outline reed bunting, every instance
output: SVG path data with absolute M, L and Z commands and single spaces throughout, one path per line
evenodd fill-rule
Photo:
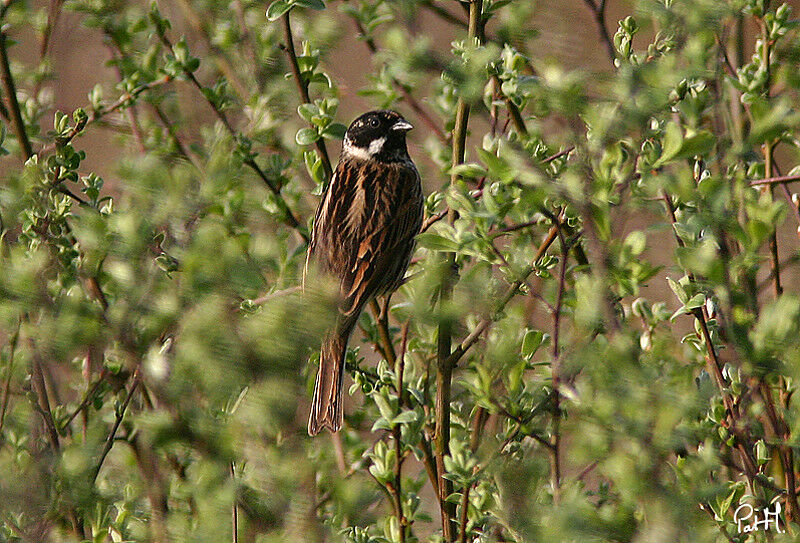
M 309 436 L 317 435 L 324 427 L 336 433 L 343 423 L 342 390 L 347 343 L 364 306 L 375 297 L 393 291 L 402 281 L 413 251 L 415 237 L 420 231 L 423 215 L 423 200 L 419 174 L 407 151 L 406 134 L 413 126 L 395 111 L 379 110 L 362 114 L 347 129 L 339 162 L 317 210 L 304 275 L 304 283 L 313 269 L 334 278 L 339 281 L 340 303 L 335 325 L 325 338 L 322 344 L 308 427 Z

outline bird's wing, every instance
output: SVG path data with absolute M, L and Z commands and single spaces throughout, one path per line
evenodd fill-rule
M 422 220 L 422 199 L 418 173 L 414 169 L 399 165 L 388 167 L 384 164 L 343 162 L 339 165 L 317 212 L 312 239 L 312 249 L 322 271 L 338 278 L 344 303 L 342 309 L 344 315 L 357 314 L 368 300 L 395 284 L 406 270 L 413 246 L 414 238 L 419 231 Z

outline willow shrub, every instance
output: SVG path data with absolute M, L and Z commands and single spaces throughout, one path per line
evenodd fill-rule
M 609 52 L 609 69 L 575 70 L 527 52 L 536 41 L 537 7 L 527 1 L 319 0 L 139 2 L 75 0 L 44 6 L 12 0 L 2 4 L 2 189 L 0 448 L 3 541 L 462 541 L 746 541 L 799 530 L 796 381 L 800 360 L 798 201 L 788 190 L 797 179 L 800 42 L 789 6 L 763 0 L 640 0 L 610 36 L 605 0 L 583 2 L 601 26 L 578 29 Z M 412 153 L 424 174 L 427 219 L 408 278 L 380 318 L 382 300 L 363 315 L 348 360 L 346 427 L 336 436 L 307 437 L 305 423 L 319 343 L 335 307 L 335 289 L 314 277 L 298 290 L 314 209 L 353 111 L 337 110 L 357 90 L 370 107 L 397 107 L 417 126 Z M 48 55 L 26 63 L 14 38 L 52 39 L 60 11 L 102 38 L 111 60 L 80 110 L 54 113 L 47 90 L 60 84 Z M 95 152 L 82 135 L 110 129 L 115 167 L 107 183 L 83 164 Z M 368 83 L 362 89 L 339 90 L 351 53 L 335 48 L 342 35 L 358 35 Z M 747 534 L 733 517 L 740 503 L 772 510 L 781 504 L 781 523 Z M 456 37 L 448 50 L 437 50 L 416 23 L 423 16 Z

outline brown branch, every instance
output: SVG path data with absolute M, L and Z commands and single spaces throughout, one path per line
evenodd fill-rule
M 769 242 L 772 264 L 772 271 L 775 297 L 779 297 L 783 291 L 781 283 L 780 266 L 779 254 L 777 238 L 777 232 L 773 231 L 769 238 Z M 774 149 L 778 142 L 769 142 L 764 144 L 765 174 L 767 178 L 771 178 L 774 166 Z M 773 196 L 773 191 L 774 185 L 770 184 L 761 186 L 761 192 L 769 192 L 770 196 Z M 769 55 L 769 50 L 765 44 L 765 54 Z
M 291 9 L 282 16 L 286 50 L 294 78 L 304 103 L 312 103 L 308 89 L 308 82 L 305 81 L 300 70 L 298 61 L 294 46 L 293 37 L 290 20 Z M 332 164 L 323 138 L 320 137 L 315 143 L 323 165 L 327 180 L 330 181 L 332 177 Z
M 436 380 L 434 447 L 439 488 L 438 494 L 444 540 L 449 543 L 456 540 L 455 504 L 447 500 L 453 489 L 453 482 L 445 477 L 446 471 L 444 460 L 449 453 L 450 429 L 450 404 L 453 364 L 452 360 L 452 323 L 444 318 L 439 324 L 437 336 Z M 464 162 L 470 105 L 464 98 L 460 97 L 457 104 L 455 121 L 453 131 L 452 164 L 453 168 Z M 455 253 L 448 253 L 445 258 L 446 274 L 442 282 L 440 297 L 440 306 L 449 299 L 457 273 Z M 469 5 L 468 41 L 480 37 L 480 30 L 482 11 L 482 0 L 473 0 Z M 456 218 L 456 211 L 450 208 L 447 215 L 448 221 L 452 226 Z M 450 182 L 452 186 L 459 182 L 458 174 L 452 173 Z
M 9 402 L 9 395 L 10 385 L 13 374 L 14 360 L 20 332 L 21 320 L 17 322 L 17 327 L 9 342 L 10 346 L 10 352 L 8 361 L 7 373 L 3 388 L 2 399 L 0 402 L 0 433 L 1 435 Z
M 701 332 L 700 336 L 705 344 L 707 353 L 705 357 L 707 372 L 712 375 L 721 395 L 730 422 L 727 426 L 736 439 L 736 445 L 743 460 L 743 472 L 751 483 L 757 478 L 758 470 L 756 462 L 752 455 L 752 451 L 747 448 L 748 437 L 738 426 L 739 413 L 737 404 L 733 401 L 721 370 L 722 365 L 712 340 L 702 308 L 692 309 L 692 314 L 697 322 Z M 674 206 L 668 194 L 662 190 L 661 195 L 665 205 L 671 224 L 676 224 L 677 220 Z M 686 245 L 674 229 L 673 230 L 677 245 L 682 248 Z M 694 284 L 696 280 L 692 273 L 688 273 L 689 281 Z
M 751 181 L 749 183 L 750 186 L 770 185 L 777 184 L 784 184 L 793 182 L 800 181 L 800 174 L 793 175 L 789 175 L 772 177 L 765 177 L 767 178 Z
M 373 312 L 378 331 L 380 341 L 382 348 L 381 350 L 387 362 L 393 367 L 396 363 L 396 357 L 388 323 L 388 305 L 391 294 L 387 294 L 385 300 L 383 310 L 375 299 L 370 300 L 370 306 Z
M 134 375 L 132 383 L 125 400 L 117 412 L 115 421 L 110 433 L 107 437 L 103 450 L 100 455 L 98 462 L 93 471 L 92 481 L 96 480 L 98 475 L 107 456 L 113 446 L 116 434 L 124 418 L 128 406 L 132 398 L 141 379 L 138 368 Z
M 552 394 L 553 398 L 552 417 L 552 436 L 550 454 L 551 484 L 553 495 L 553 501 L 557 505 L 560 500 L 561 474 L 560 451 L 561 436 L 560 429 L 560 422 L 562 415 L 560 399 L 560 325 L 566 279 L 567 263 L 569 248 L 563 239 L 563 235 L 559 232 L 562 248 L 562 257 L 559 270 L 559 277 L 556 304 L 553 316 L 553 338 L 551 371 L 552 375 Z
M 96 122 L 103 117 L 120 109 L 128 105 L 140 95 L 145 92 L 168 83 L 173 79 L 168 74 L 164 76 L 145 84 L 140 85 L 131 91 L 122 95 L 117 101 L 106 107 L 101 107 L 91 112 L 88 116 L 85 123 L 77 123 L 66 135 L 47 145 L 40 149 L 37 154 L 41 156 L 55 150 L 58 145 L 64 146 L 71 141 L 83 131 L 87 126 Z
M 535 269 L 534 264 L 544 256 L 547 250 L 556 238 L 561 225 L 560 223 L 551 227 L 546 236 L 540 245 L 533 260 L 533 264 L 526 267 L 522 272 L 517 280 L 515 280 L 500 299 L 495 308 L 494 314 L 483 319 L 452 353 L 448 360 L 451 364 L 455 365 L 489 327 L 494 321 L 496 315 L 501 312 L 508 303 L 518 292 L 520 287 L 524 284 L 528 277 Z
M 7 104 L 7 114 L 10 114 L 12 123 L 23 157 L 23 161 L 27 161 L 33 154 L 33 150 L 27 134 L 25 125 L 22 118 L 20 106 L 17 99 L 15 83 L 11 72 L 9 60 L 7 52 L 7 36 L 4 29 L 0 29 L 0 79 L 3 85 L 3 92 L 6 96 Z
M 593 0 L 583 0 L 586 5 L 591 9 L 599 30 L 601 39 L 603 42 L 607 51 L 609 58 L 613 65 L 616 55 L 612 38 L 607 30 L 605 18 L 607 5 L 606 0 L 601 0 L 597 3 Z

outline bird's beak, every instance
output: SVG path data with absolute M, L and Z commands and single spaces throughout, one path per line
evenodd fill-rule
M 399 120 L 393 125 L 392 126 L 391 130 L 402 131 L 408 131 L 412 129 L 414 127 L 408 121 L 404 120 Z

